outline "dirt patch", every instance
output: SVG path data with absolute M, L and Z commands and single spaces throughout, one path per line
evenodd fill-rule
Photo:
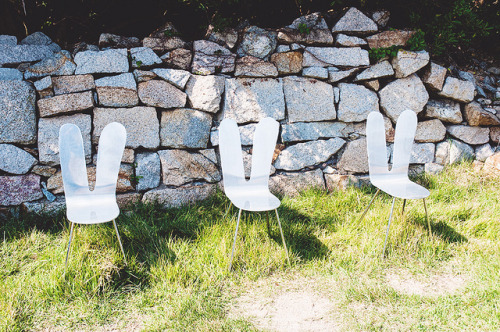
M 245 292 L 235 300 L 228 314 L 234 318 L 242 317 L 248 320 L 260 329 L 275 331 L 337 331 L 340 324 L 337 324 L 339 317 L 336 307 L 330 296 L 319 290 L 321 286 L 317 284 L 315 280 L 311 278 L 295 277 L 291 279 L 282 277 L 269 277 L 244 286 Z
M 452 294 L 457 292 L 465 286 L 467 280 L 466 280 L 465 276 L 448 273 L 441 274 L 419 275 L 415 275 L 405 270 L 391 270 L 386 276 L 386 280 L 389 285 L 396 290 L 401 293 L 409 295 L 415 295 L 435 297 Z

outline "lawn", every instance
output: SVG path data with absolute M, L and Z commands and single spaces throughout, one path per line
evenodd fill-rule
M 0 330 L 12 331 L 37 330 L 57 331 L 188 330 L 198 331 L 313 330 L 474 330 L 491 331 L 500 329 L 500 178 L 473 171 L 470 162 L 448 168 L 438 176 L 420 176 L 415 180 L 432 190 L 427 202 L 432 229 L 429 237 L 422 201 L 408 201 L 404 217 L 401 213 L 402 201 L 396 200 L 395 216 L 390 231 L 386 258 L 381 258 L 385 232 L 392 198 L 385 194 L 379 195 L 361 223 L 357 220 L 375 192 L 373 188 L 353 189 L 343 192 L 306 191 L 296 198 L 284 198 L 279 211 L 291 259 L 288 265 L 275 218 L 271 214 L 271 232 L 268 236 L 265 213 L 243 213 L 232 272 L 227 270 L 238 210 L 234 208 L 225 216 L 229 203 L 223 193 L 194 206 L 164 211 L 155 206 L 138 204 L 123 212 L 117 220 L 129 264 L 125 266 L 112 224 L 77 226 L 68 268 L 65 274 L 64 263 L 70 226 L 63 215 L 56 217 L 25 216 L 20 219 L 3 220 L 0 230 L 5 239 L 0 245 Z

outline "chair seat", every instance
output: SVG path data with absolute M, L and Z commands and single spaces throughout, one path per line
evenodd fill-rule
M 255 211 L 253 212 L 274 210 L 280 206 L 280 201 L 277 197 L 272 194 L 267 190 L 255 190 L 251 191 L 244 188 L 237 188 L 225 190 L 226 194 L 231 201 L 237 208 L 248 211 Z
M 405 199 L 420 199 L 428 197 L 430 193 L 427 189 L 413 182 L 407 178 L 392 178 L 388 176 L 382 181 L 377 181 L 377 179 L 371 179 L 372 184 L 376 187 L 390 195 L 394 197 Z
M 116 201 L 116 196 L 112 194 L 98 195 L 87 194 L 85 195 L 78 195 L 70 197 L 66 196 L 67 218 L 72 222 L 82 224 L 94 224 L 108 222 L 118 217 L 120 211 Z

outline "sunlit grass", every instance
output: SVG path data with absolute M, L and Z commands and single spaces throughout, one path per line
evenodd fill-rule
M 401 214 L 401 201 L 397 200 L 394 219 L 390 231 L 386 259 L 381 256 L 392 197 L 380 194 L 362 222 L 357 221 L 375 191 L 369 188 L 330 193 L 310 190 L 295 198 L 284 198 L 279 211 L 292 263 L 288 266 L 275 216 L 271 214 L 271 234 L 267 232 L 266 213 L 242 213 L 232 273 L 227 271 L 237 213 L 235 208 L 224 218 L 229 202 L 222 193 L 198 205 L 165 211 L 153 205 L 137 205 L 122 213 L 117 222 L 121 233 L 129 265 L 125 266 L 112 224 L 77 226 L 67 272 L 64 263 L 70 227 L 64 216 L 52 217 L 29 216 L 5 221 L 0 229 L 7 239 L 0 246 L 0 330 L 94 330 L 98 329 L 159 330 L 253 330 L 252 324 L 243 317 L 230 317 L 228 310 L 237 293 L 244 291 L 246 283 L 274 275 L 311 277 L 336 286 L 327 293 L 344 319 L 338 326 L 345 330 L 395 329 L 400 330 L 500 330 L 500 179 L 472 172 L 470 163 L 449 168 L 439 176 L 422 176 L 416 180 L 431 190 L 427 205 L 433 232 L 429 237 L 422 200 L 408 201 L 404 218 Z M 435 296 L 423 296 L 403 293 L 392 288 L 387 282 L 388 272 L 412 275 L 431 280 L 442 274 L 460 275 L 466 282 L 457 292 Z

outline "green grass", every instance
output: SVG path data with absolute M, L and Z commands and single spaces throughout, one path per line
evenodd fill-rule
M 310 190 L 295 198 L 284 198 L 279 211 L 292 262 L 288 266 L 275 219 L 271 216 L 271 236 L 267 232 L 265 213 L 243 213 L 232 272 L 227 272 L 237 212 L 235 208 L 224 218 L 229 202 L 222 193 L 198 205 L 165 211 L 151 205 L 135 205 L 120 215 L 118 222 L 129 264 L 125 267 L 112 224 L 77 226 L 68 268 L 64 274 L 64 262 L 70 228 L 65 217 L 39 217 L 31 216 L 3 221 L 0 231 L 7 235 L 0 248 L 0 330 L 12 331 L 35 330 L 137 330 L 250 331 L 257 330 L 249 319 L 228 314 L 238 295 L 251 290 L 249 285 L 275 277 L 284 279 L 311 278 L 316 281 L 322 294 L 330 299 L 341 317 L 335 327 L 345 330 L 500 330 L 500 179 L 473 172 L 470 163 L 451 167 L 438 176 L 422 176 L 416 180 L 431 190 L 427 204 L 432 226 L 432 237 L 428 235 L 422 201 L 408 201 L 405 219 L 400 216 L 401 200 L 397 201 L 385 259 L 380 258 L 392 197 L 380 194 L 362 222 L 357 222 L 375 190 L 367 188 L 330 193 Z M 399 291 L 390 286 L 387 277 L 393 274 L 430 282 L 446 275 L 460 276 L 465 282 L 457 291 L 432 296 L 423 296 Z

